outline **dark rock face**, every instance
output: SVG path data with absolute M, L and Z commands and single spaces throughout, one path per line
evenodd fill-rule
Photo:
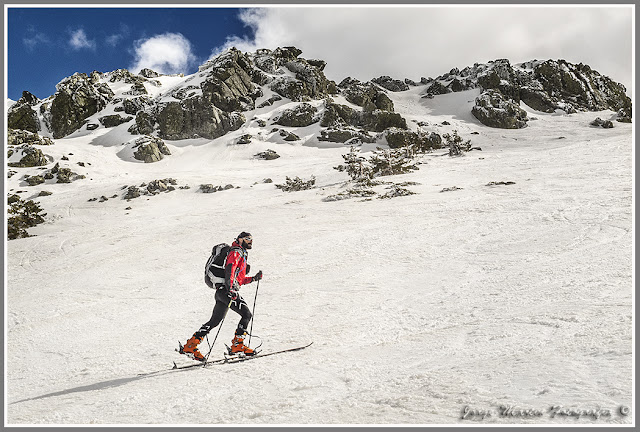
M 342 94 L 349 102 L 362 107 L 366 111 L 372 111 L 376 109 L 394 112 L 393 104 L 389 97 L 377 88 L 377 86 L 370 82 L 362 83 L 360 81 L 350 78 L 345 78 L 339 85 Z
M 396 128 L 391 128 L 386 130 L 385 135 L 388 144 L 390 148 L 397 148 L 409 146 L 413 146 L 420 151 L 425 151 L 442 148 L 442 138 L 439 134 L 432 132 L 428 134 L 415 132 Z
M 308 126 L 318 121 L 315 117 L 318 109 L 307 103 L 303 103 L 294 108 L 285 110 L 279 117 L 276 123 L 280 125 L 292 127 L 303 127 Z
M 390 91 L 394 92 L 398 92 L 405 91 L 409 89 L 409 85 L 404 81 L 393 79 L 388 76 L 380 76 L 382 77 L 372 79 L 371 81 Z
M 7 123 L 9 128 L 25 130 L 31 132 L 36 133 L 41 129 L 36 111 L 28 104 L 24 103 L 23 104 L 17 103 L 8 110 Z
M 72 76 L 60 82 L 57 86 L 57 91 L 53 98 L 51 105 L 51 127 L 54 138 L 61 138 L 68 135 L 81 127 L 84 123 L 85 119 L 101 110 L 107 105 L 114 95 L 110 88 L 106 84 L 96 83 L 85 74 L 76 73 Z
M 476 104 L 472 110 L 472 114 L 483 124 L 490 127 L 509 129 L 517 129 L 525 127 L 528 120 L 526 112 L 519 107 L 516 103 L 511 100 L 506 98 L 497 90 L 487 90 L 476 98 Z
M 119 125 L 127 122 L 133 119 L 133 117 L 122 117 L 117 114 L 109 115 L 98 119 L 100 123 L 104 126 L 108 128 L 115 127 Z

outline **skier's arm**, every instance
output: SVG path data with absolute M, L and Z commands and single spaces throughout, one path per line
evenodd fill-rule
M 230 252 L 226 262 L 225 271 L 225 282 L 226 286 L 232 289 L 234 285 L 237 270 L 240 264 L 241 259 L 241 255 L 235 251 Z M 245 274 L 241 272 L 237 274 L 238 280 L 238 285 L 242 285 L 250 283 L 253 281 L 253 278 L 245 276 Z

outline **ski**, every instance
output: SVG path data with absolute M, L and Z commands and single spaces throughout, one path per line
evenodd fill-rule
M 264 353 L 262 352 L 252 356 L 225 357 L 220 359 L 210 360 L 203 362 L 179 366 L 175 362 L 172 370 L 181 369 L 186 369 L 200 367 L 206 367 L 213 364 L 228 364 L 241 362 L 258 358 L 266 357 L 272 355 L 301 350 L 310 346 L 314 343 L 312 342 L 306 345 L 274 351 Z

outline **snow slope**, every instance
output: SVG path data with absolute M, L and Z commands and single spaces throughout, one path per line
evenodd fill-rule
M 449 158 L 444 150 L 425 155 L 419 171 L 385 180 L 419 182 L 408 188 L 417 194 L 393 199 L 321 201 L 345 189 L 346 174 L 334 170 L 348 149 L 341 146 L 321 146 L 313 140 L 300 144 L 255 140 L 249 145 L 228 145 L 245 130 L 211 141 L 167 142 L 173 155 L 151 165 L 135 162 L 94 134 L 60 139 L 44 153 L 92 164 L 73 168 L 88 178 L 70 183 L 25 187 L 20 174 L 8 179 L 7 190 L 26 190 L 22 198 L 33 198 L 43 189 L 54 193 L 37 199 L 48 214 L 46 223 L 30 230 L 34 237 L 7 242 L 6 339 L 6 421 L 10 424 L 160 424 L 239 424 L 243 425 L 340 424 L 633 424 L 635 416 L 620 414 L 620 406 L 632 407 L 632 125 L 619 123 L 609 130 L 588 126 L 592 118 L 614 116 L 612 112 L 565 115 L 530 112 L 529 127 L 518 131 L 485 128 L 470 115 L 475 91 L 419 99 L 418 89 L 389 95 L 413 129 L 414 119 L 428 121 L 427 128 L 442 133 L 454 131 L 483 149 L 458 158 Z M 253 272 L 262 269 L 253 330 L 268 351 L 314 341 L 309 349 L 237 364 L 170 372 L 173 362 L 186 365 L 190 361 L 173 350 L 210 317 L 214 294 L 202 282 L 203 267 L 213 244 L 231 241 L 240 231 L 251 231 L 255 243 L 248 256 Z M 169 177 L 190 188 L 124 202 L 122 187 Z M 286 194 L 263 179 L 284 183 L 285 176 L 317 177 L 316 189 Z M 230 312 L 211 355 L 219 358 L 239 319 Z M 236 188 L 211 194 L 197 192 L 201 183 L 233 184 Z M 542 411 L 542 415 L 500 415 L 500 405 Z M 600 415 L 570 416 L 548 410 L 557 405 L 573 411 L 599 410 Z M 269 147 L 283 157 L 270 162 L 252 157 Z M 242 287 L 244 297 L 253 308 L 256 284 Z M 490 416 L 463 414 L 465 409 L 490 411 Z M 120 197 L 103 202 L 87 200 L 116 194 Z M 510 185 L 486 186 L 491 182 L 515 182 Z M 126 124 L 106 133 L 121 133 Z

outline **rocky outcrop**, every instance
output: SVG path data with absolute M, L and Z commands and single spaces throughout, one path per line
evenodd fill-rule
M 254 155 L 254 157 L 265 160 L 274 160 L 281 157 L 274 150 L 268 149 L 266 151 L 258 153 L 259 154 Z
M 201 85 L 203 99 L 223 111 L 229 112 L 234 111 L 245 111 L 255 108 L 255 87 L 252 81 L 251 74 L 253 66 L 249 56 L 233 48 L 211 60 L 204 65 L 200 67 L 200 72 L 207 72 L 206 78 Z
M 477 97 L 475 101 L 475 105 L 472 110 L 472 114 L 483 124 L 490 127 L 509 129 L 517 129 L 525 127 L 528 120 L 526 112 L 520 108 L 518 104 L 507 98 L 498 90 L 487 90 Z
M 32 107 L 41 101 L 38 98 L 26 91 L 24 91 L 21 98 L 13 105 L 9 109 L 7 113 L 7 124 L 9 128 L 24 130 L 31 132 L 36 133 L 41 129 L 37 113 Z
M 395 92 L 399 92 L 409 90 L 409 85 L 404 81 L 393 79 L 388 76 L 380 76 L 382 77 L 372 79 L 371 81 L 390 91 Z
M 188 139 L 196 137 L 201 137 L 212 139 L 222 136 L 228 132 L 239 129 L 246 120 L 240 112 L 226 113 L 200 97 L 194 97 L 178 102 L 169 102 L 160 106 L 156 118 L 160 137 L 173 140 Z
M 51 122 L 51 129 L 54 138 L 61 138 L 79 129 L 87 118 L 101 110 L 107 105 L 114 95 L 108 85 L 99 82 L 83 73 L 77 73 L 56 85 L 57 91 L 53 97 L 50 108 Z
M 316 117 L 317 109 L 309 103 L 302 103 L 293 108 L 284 110 L 276 120 L 276 124 L 292 127 L 303 127 L 308 126 L 318 121 Z
M 394 108 L 393 104 L 387 95 L 371 82 L 363 83 L 355 79 L 349 78 L 345 78 L 339 85 L 342 94 L 349 102 L 362 107 L 366 111 L 372 111 L 376 109 L 393 112 Z
M 364 130 L 351 127 L 343 127 L 341 128 L 329 128 L 321 131 L 321 134 L 318 138 L 319 141 L 323 141 L 353 145 L 364 143 L 372 143 L 376 142 L 376 137 L 371 135 Z
M 162 139 L 148 135 L 146 135 L 133 141 L 132 148 L 135 149 L 134 154 L 135 159 L 140 160 L 146 163 L 151 163 L 159 161 L 163 159 L 163 155 L 170 155 L 171 153 Z
M 39 145 L 46 146 L 55 144 L 50 138 L 46 137 L 42 137 L 36 133 L 34 133 L 24 130 L 20 130 L 8 129 L 7 140 L 8 146 L 33 145 Z
M 8 167 L 17 167 L 21 168 L 43 166 L 48 164 L 49 160 L 40 149 L 38 149 L 29 144 L 26 144 L 19 147 L 9 150 L 10 154 L 8 159 L 16 161 L 14 162 L 8 162 Z
M 438 134 L 434 132 L 428 133 L 423 133 L 406 130 L 395 128 L 390 128 L 385 131 L 385 137 L 390 148 L 397 148 L 409 146 L 413 146 L 416 150 L 425 152 L 430 150 L 442 148 L 442 137 Z

